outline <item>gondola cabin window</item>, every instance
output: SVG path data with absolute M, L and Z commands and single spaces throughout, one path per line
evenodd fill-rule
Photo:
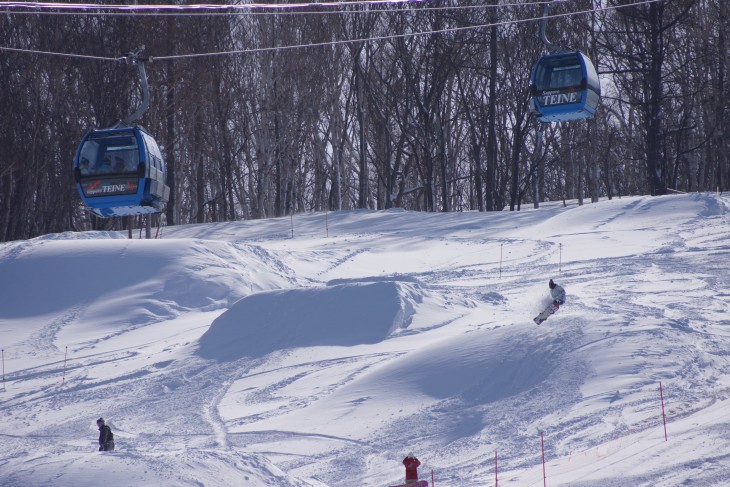
M 81 149 L 79 164 L 79 168 L 82 176 L 121 175 L 137 173 L 139 161 L 139 150 L 134 133 L 127 136 L 108 138 L 100 138 L 96 140 L 90 136 Z
M 571 57 L 567 58 L 557 59 L 544 62 L 538 66 L 535 78 L 535 88 L 540 91 L 549 90 L 556 90 L 573 87 L 580 87 L 583 80 L 583 72 L 581 64 L 577 57 Z

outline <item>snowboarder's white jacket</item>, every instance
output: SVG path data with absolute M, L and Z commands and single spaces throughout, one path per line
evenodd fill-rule
M 558 302 L 561 305 L 565 303 L 566 295 L 564 288 L 561 286 L 556 284 L 550 291 L 553 300 Z

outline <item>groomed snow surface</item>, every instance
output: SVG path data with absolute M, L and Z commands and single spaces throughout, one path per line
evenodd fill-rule
M 4 381 L 0 389 L 0 486 L 15 486 L 387 486 L 403 481 L 402 457 L 413 451 L 421 461 L 420 475 L 442 487 L 501 486 L 730 486 L 730 196 L 711 193 L 656 197 L 627 197 L 583 205 L 554 203 L 519 212 L 416 213 L 398 210 L 319 213 L 278 219 L 162 228 L 160 240 L 128 240 L 124 234 L 96 232 L 58 234 L 0 245 L 0 336 Z M 540 327 L 531 321 L 546 303 L 550 277 L 567 288 L 568 303 Z M 98 452 L 95 420 L 102 415 L 115 433 L 116 452 Z M 664 400 L 667 440 L 663 424 L 660 383 Z

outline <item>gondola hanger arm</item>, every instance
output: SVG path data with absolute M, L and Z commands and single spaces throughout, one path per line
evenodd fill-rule
M 135 51 L 129 54 L 126 58 L 127 63 L 138 67 L 139 74 L 142 87 L 142 93 L 143 97 L 140 105 L 135 112 L 132 113 L 119 122 L 125 126 L 131 126 L 142 117 L 149 107 L 150 103 L 150 94 L 145 67 L 145 63 L 149 61 L 149 57 L 145 53 L 145 46 L 142 46 Z
M 555 53 L 566 52 L 570 50 L 562 46 L 552 43 L 547 37 L 546 33 L 547 23 L 549 16 L 549 10 L 550 2 L 544 4 L 543 9 L 543 16 L 541 21 L 540 36 L 541 40 L 543 44 L 550 53 Z M 554 0 L 559 1 L 561 0 Z

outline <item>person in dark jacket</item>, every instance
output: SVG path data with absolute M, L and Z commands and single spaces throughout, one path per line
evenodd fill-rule
M 99 451 L 112 451 L 115 449 L 114 440 L 114 436 L 109 426 L 105 424 L 105 421 L 102 417 L 97 420 L 97 425 L 100 432 L 99 439 Z
M 418 483 L 418 474 L 417 469 L 421 464 L 419 460 L 412 454 L 414 453 L 409 453 L 407 457 L 403 461 L 405 468 L 405 485 Z

